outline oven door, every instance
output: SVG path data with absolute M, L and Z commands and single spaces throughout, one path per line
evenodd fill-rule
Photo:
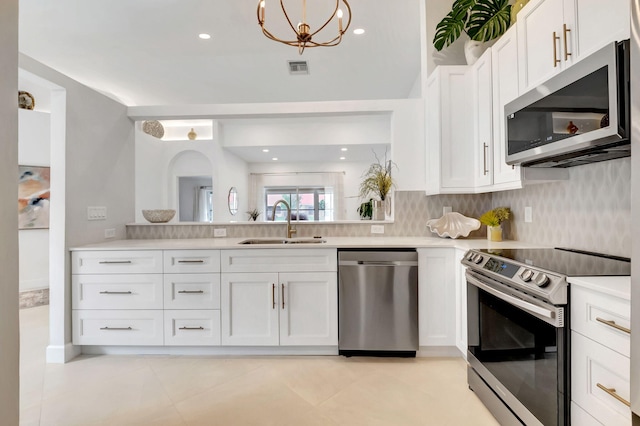
M 548 426 L 568 424 L 567 333 L 564 324 L 564 308 L 547 304 L 492 279 L 468 270 L 466 274 L 468 310 L 468 359 L 471 367 L 522 422 L 527 425 L 543 425 Z

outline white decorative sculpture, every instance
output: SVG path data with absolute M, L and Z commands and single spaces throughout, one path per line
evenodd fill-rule
M 432 219 L 427 221 L 427 226 L 431 232 L 435 232 L 441 237 L 448 237 L 454 239 L 460 236 L 467 237 L 471 231 L 479 229 L 481 225 L 480 221 L 474 218 L 470 218 L 456 212 L 445 213 L 440 219 Z

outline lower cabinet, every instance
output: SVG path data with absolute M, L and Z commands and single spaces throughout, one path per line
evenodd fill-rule
M 220 333 L 220 310 L 164 310 L 164 344 L 168 346 L 217 346 L 221 344 Z
M 106 310 L 74 310 L 72 315 L 73 327 L 73 343 L 77 345 L 130 345 L 134 346 L 163 345 L 164 338 L 163 327 L 163 310 Z
M 223 273 L 221 283 L 222 345 L 255 346 L 296 346 L 337 345 L 337 279 L 336 272 L 284 272 L 280 273 L 267 272 L 263 273 Z

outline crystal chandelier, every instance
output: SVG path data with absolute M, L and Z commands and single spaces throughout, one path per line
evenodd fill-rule
M 285 44 L 298 47 L 299 54 L 302 54 L 305 48 L 310 47 L 335 46 L 341 42 L 343 34 L 347 31 L 351 22 L 351 10 L 347 0 L 336 0 L 333 12 L 325 22 L 316 30 L 313 33 L 306 19 L 306 0 L 302 0 L 302 20 L 296 25 L 294 25 L 288 15 L 282 0 L 279 0 L 283 14 L 286 20 L 296 36 L 296 40 L 284 40 L 277 37 L 267 30 L 265 26 L 265 2 L 270 1 L 274 2 L 277 0 L 259 0 L 257 11 L 258 22 L 264 35 L 270 39 Z M 324 42 L 314 41 L 312 38 L 326 27 L 336 16 L 338 19 L 338 29 L 337 34 L 334 38 Z M 343 3 L 348 15 L 346 26 L 343 26 L 343 12 L 340 8 L 340 3 Z

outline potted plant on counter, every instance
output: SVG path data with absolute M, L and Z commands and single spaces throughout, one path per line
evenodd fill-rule
M 373 195 L 377 199 L 369 199 L 373 206 L 373 220 L 384 220 L 386 213 L 390 214 L 390 201 L 388 198 L 389 193 L 395 184 L 391 174 L 391 168 L 396 165 L 390 160 L 385 160 L 382 164 L 376 154 L 376 162 L 371 164 L 368 169 L 363 175 L 363 180 L 360 185 L 359 191 L 361 199 L 366 199 Z
M 246 212 L 248 214 L 250 222 L 251 221 L 256 221 L 259 216 L 262 213 L 256 208 L 253 209 Z
M 512 214 L 510 208 L 506 207 L 498 207 L 484 213 L 479 219 L 481 223 L 487 226 L 487 239 L 490 241 L 502 241 L 502 223 L 510 218 Z

